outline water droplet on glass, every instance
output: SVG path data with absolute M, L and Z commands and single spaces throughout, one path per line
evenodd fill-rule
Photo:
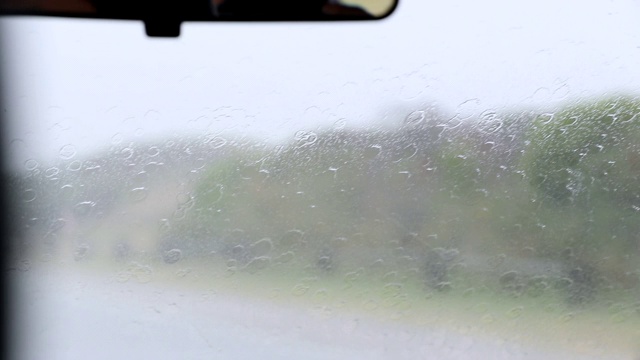
M 90 214 L 92 210 L 95 205 L 95 202 L 89 201 L 85 201 L 77 204 L 73 207 L 73 213 L 77 216 L 86 216 Z
M 405 120 L 405 124 L 409 126 L 416 126 L 422 123 L 425 119 L 426 115 L 425 111 L 419 110 L 411 113 L 407 116 Z
M 295 133 L 294 139 L 298 142 L 297 147 L 301 147 L 313 144 L 317 141 L 318 137 L 316 133 L 309 131 L 299 131 Z
M 139 172 L 133 177 L 132 182 L 136 187 L 142 187 L 148 183 L 149 179 L 149 173 L 145 171 L 140 171 L 142 172 Z
M 119 144 L 123 141 L 124 137 L 121 133 L 117 133 L 113 135 L 111 139 L 111 143 L 114 145 L 118 145 Z
M 176 271 L 176 276 L 181 278 L 185 277 L 193 271 L 191 268 L 183 268 L 185 269 L 180 269 Z
M 23 201 L 26 202 L 31 202 L 35 200 L 37 198 L 37 194 L 35 190 L 33 189 L 28 189 L 23 192 Z
M 308 291 L 310 287 L 308 285 L 302 284 L 298 284 L 293 288 L 292 293 L 295 296 L 301 296 L 305 295 Z
M 158 147 L 154 146 L 153 146 L 149 148 L 147 152 L 150 157 L 154 157 L 160 154 L 160 151 Z
M 562 84 L 553 91 L 553 97 L 556 101 L 565 99 L 569 94 L 571 90 L 569 86 L 566 84 Z
M 507 314 L 507 317 L 512 319 L 519 318 L 522 314 L 524 310 L 524 307 L 520 306 L 517 306 L 507 311 L 506 316 Z
M 181 193 L 176 196 L 176 200 L 177 199 L 179 205 L 184 205 L 189 203 L 194 200 L 193 199 L 190 193 Z
M 251 274 L 254 274 L 268 267 L 270 263 L 270 258 L 266 256 L 260 256 L 254 258 L 245 266 L 245 270 Z
M 542 114 L 537 117 L 537 121 L 538 121 L 542 124 L 547 124 L 551 122 L 554 118 L 554 114 L 552 113 L 545 113 L 543 114 Z
M 494 119 L 496 120 L 488 121 L 484 121 L 479 124 L 478 129 L 487 134 L 492 134 L 497 132 L 501 130 L 503 126 L 503 122 L 499 119 Z
M 277 259 L 276 257 L 276 262 L 281 263 L 287 263 L 291 261 L 295 257 L 295 253 L 291 251 L 289 251 L 282 253 Z
M 465 101 L 459 104 L 456 110 L 456 117 L 461 120 L 465 120 L 471 118 L 477 113 L 480 108 L 481 103 L 479 99 L 474 98 Z
M 78 160 L 74 160 L 67 166 L 67 170 L 72 171 L 79 171 L 82 167 L 82 162 Z
M 66 184 L 62 186 L 60 190 L 60 194 L 63 199 L 71 199 L 75 191 L 73 185 L 69 184 Z
M 225 138 L 218 136 L 216 136 L 212 138 L 207 140 L 207 142 L 213 149 L 217 149 L 222 147 L 226 145 L 227 144 L 227 140 Z
M 60 170 L 56 167 L 50 167 L 52 168 L 48 168 L 45 172 L 45 177 L 50 178 L 54 177 L 54 176 L 58 175 L 59 171 Z
M 262 239 L 257 241 L 250 246 L 251 253 L 255 256 L 258 257 L 267 255 L 272 249 L 274 247 L 270 238 L 264 238 Z
M 145 172 L 151 172 L 158 171 L 163 165 L 164 167 L 164 163 L 162 162 L 151 161 L 144 165 L 143 170 Z
M 551 92 L 548 88 L 544 87 L 540 87 L 532 94 L 531 99 L 534 102 L 547 102 L 549 101 L 551 96 Z
M 303 240 L 304 232 L 296 229 L 293 229 L 286 232 L 283 236 L 279 243 L 282 248 L 288 249 L 292 249 L 302 244 Z
M 75 261 L 79 261 L 86 257 L 89 251 L 89 246 L 86 244 L 81 244 L 76 247 L 73 254 L 73 257 Z
M 130 192 L 130 197 L 131 201 L 135 202 L 139 202 L 143 201 L 147 198 L 148 194 L 148 190 L 144 187 L 140 187 L 136 188 L 133 188 Z
M 364 151 L 364 158 L 367 160 L 373 159 L 375 157 L 381 152 L 381 146 L 379 145 L 371 145 L 373 146 L 367 147 Z
M 179 261 L 182 257 L 182 251 L 178 249 L 173 249 L 166 251 L 163 255 L 163 261 L 168 264 L 173 264 Z
M 163 218 L 165 219 L 160 219 L 159 224 L 159 228 L 161 232 L 165 232 L 165 233 L 171 230 L 171 224 L 169 219 Z
M 123 149 L 122 149 L 120 153 L 121 153 L 122 158 L 126 160 L 126 159 L 130 159 L 133 155 L 133 149 L 129 148 L 125 148 Z
M 417 152 L 417 148 L 413 145 L 407 145 L 402 151 L 402 158 L 404 159 L 408 159 L 414 156 Z
M 25 168 L 29 171 L 31 171 L 37 168 L 39 164 L 36 160 L 32 159 L 29 159 L 25 161 Z
M 199 170 L 204 168 L 206 164 L 206 160 L 203 158 L 197 158 L 194 163 L 193 168 L 193 170 Z
M 481 151 L 486 152 L 491 151 L 495 145 L 495 142 L 493 141 L 487 141 L 480 147 Z
M 66 160 L 68 160 L 72 158 L 76 155 L 76 150 L 75 146 L 71 144 L 67 144 L 62 147 L 61 148 L 59 152 L 61 159 Z
M 495 318 L 490 314 L 486 314 L 481 317 L 482 322 L 489 324 L 489 323 L 493 323 L 495 320 Z

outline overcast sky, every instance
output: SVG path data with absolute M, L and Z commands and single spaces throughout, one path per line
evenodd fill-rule
M 637 92 L 640 88 L 640 2 L 631 0 L 611 1 L 538 1 L 462 0 L 446 1 L 402 0 L 394 15 L 382 21 L 352 23 L 244 24 L 216 23 L 183 25 L 180 39 L 152 39 L 145 37 L 142 23 L 36 18 L 5 18 L 0 21 L 8 62 L 5 87 L 7 115 L 11 121 L 11 154 L 14 164 L 22 166 L 28 158 L 55 160 L 63 146 L 70 144 L 80 157 L 100 147 L 149 137 L 173 136 L 190 132 L 229 135 L 242 132 L 273 141 L 283 141 L 299 130 L 320 130 L 336 126 L 360 126 L 383 120 L 386 109 L 418 109 L 433 103 L 446 110 L 471 115 L 487 109 L 555 103 L 614 91 Z

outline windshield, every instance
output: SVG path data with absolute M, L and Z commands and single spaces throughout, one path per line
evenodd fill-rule
M 5 17 L 0 22 L 4 44 L 4 110 L 7 121 L 7 168 L 12 206 L 11 261 L 7 266 L 16 286 L 16 358 L 39 359 L 174 357 L 194 358 L 441 359 L 629 359 L 640 354 L 640 53 L 640 36 L 636 30 L 640 7 L 633 1 L 596 2 L 401 1 L 393 16 L 381 21 L 310 23 L 186 23 L 178 39 L 149 39 L 137 22 Z M 377 1 L 361 2 L 374 10 Z

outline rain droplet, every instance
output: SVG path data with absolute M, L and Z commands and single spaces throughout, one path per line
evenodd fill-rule
M 378 303 L 374 300 L 368 299 L 370 300 L 366 300 L 363 304 L 363 308 L 366 310 L 371 311 L 375 310 L 379 307 Z
M 493 141 L 488 141 L 481 145 L 481 151 L 486 152 L 491 151 L 495 145 L 495 142 Z
M 364 158 L 367 160 L 373 159 L 375 157 L 381 152 L 381 146 L 379 145 L 371 145 L 373 146 L 367 147 L 364 151 Z
M 45 177 L 50 178 L 55 176 L 58 175 L 59 171 L 60 170 L 56 167 L 50 167 L 52 168 L 48 168 L 45 172 Z
M 402 158 L 407 159 L 413 157 L 417 152 L 417 148 L 413 145 L 407 145 L 402 151 Z
M 280 246 L 284 248 L 291 249 L 302 244 L 303 240 L 304 232 L 296 229 L 293 229 L 286 232 L 283 236 L 279 243 Z
M 420 124 L 424 121 L 425 117 L 426 116 L 425 111 L 419 110 L 411 113 L 407 116 L 405 120 L 405 124 L 411 126 L 416 126 Z
M 224 138 L 219 136 L 215 136 L 207 141 L 208 145 L 209 143 L 213 149 L 217 149 L 222 147 L 226 145 L 227 144 L 227 140 Z
M 158 162 L 152 161 L 144 165 L 143 170 L 143 171 L 147 172 L 151 172 L 158 171 L 165 164 L 162 162 Z
M 50 230 L 45 236 L 44 235 L 43 242 L 44 244 L 49 246 L 53 246 L 58 242 L 58 238 L 57 234 L 53 231 Z
M 61 187 L 61 189 L 60 194 L 63 199 L 71 199 L 74 193 L 74 189 L 73 185 L 67 184 L 66 184 Z
M 29 171 L 31 171 L 37 168 L 39 164 L 36 160 L 32 159 L 29 159 L 25 161 L 25 168 Z
M 198 158 L 197 160 L 196 158 L 193 168 L 195 170 L 199 170 L 204 168 L 206 164 L 206 160 L 203 158 Z
M 279 263 L 286 263 L 291 261 L 295 257 L 295 253 L 291 251 L 287 251 L 287 252 L 281 254 L 276 260 Z
M 181 193 L 176 196 L 176 197 L 178 204 L 183 205 L 188 203 L 192 201 L 193 200 L 192 196 L 188 193 Z
M 503 123 L 500 119 L 496 119 L 492 121 L 487 121 L 483 122 L 479 125 L 479 129 L 483 132 L 487 134 L 492 134 L 497 132 L 503 127 Z
M 133 178 L 133 184 L 137 186 L 138 187 L 142 187 L 142 186 L 147 184 L 149 179 L 149 173 L 145 171 L 141 171 L 136 174 Z
M 86 257 L 89 251 L 89 246 L 86 244 L 82 244 L 78 246 L 77 246 L 75 250 L 74 249 L 73 257 L 75 261 L 77 261 L 81 260 Z
M 77 204 L 73 207 L 73 213 L 77 216 L 84 216 L 89 215 L 95 205 L 95 202 L 89 201 L 85 201 Z
M 313 144 L 317 141 L 318 137 L 316 133 L 309 131 L 302 131 L 302 130 L 295 133 L 294 139 L 298 142 L 298 146 L 301 147 Z
M 185 269 L 180 269 L 176 271 L 176 276 L 181 278 L 186 277 L 190 272 L 191 274 L 192 270 L 191 268 L 183 268 Z
M 556 101 L 565 99 L 569 94 L 571 90 L 569 86 L 566 84 L 562 84 L 553 91 L 553 96 Z
M 79 171 L 82 167 L 82 162 L 77 160 L 76 160 L 72 162 L 67 166 L 67 170 L 72 171 Z
M 547 102 L 549 101 L 551 96 L 551 92 L 548 88 L 544 87 L 540 87 L 532 94 L 531 99 L 534 102 Z
M 305 295 L 308 291 L 309 290 L 309 286 L 302 284 L 298 284 L 293 288 L 292 293 L 295 296 L 301 296 Z
M 120 153 L 121 153 L 122 158 L 126 160 L 126 159 L 130 159 L 133 155 L 133 149 L 127 147 L 127 148 L 122 149 Z
M 35 190 L 33 189 L 28 189 L 23 192 L 23 201 L 26 202 L 31 202 L 35 200 L 37 198 L 37 194 Z
M 71 144 L 67 144 L 67 145 L 62 146 L 59 152 L 61 159 L 66 160 L 68 160 L 72 158 L 76 155 L 76 150 L 75 146 Z
M 131 201 L 135 202 L 139 202 L 143 201 L 147 198 L 148 194 L 148 190 L 144 187 L 140 187 L 136 188 L 133 188 L 130 192 L 130 197 Z
M 547 124 L 553 120 L 554 118 L 554 114 L 552 113 L 545 113 L 543 114 L 542 114 L 537 117 L 537 121 L 538 121 L 542 124 Z
M 160 154 L 160 151 L 158 147 L 154 146 L 153 146 L 148 149 L 148 153 L 150 157 L 154 157 Z
M 114 145 L 118 145 L 119 144 L 123 141 L 124 137 L 121 133 L 117 133 L 113 135 L 111 139 L 111 143 Z
M 166 251 L 163 255 L 163 261 L 168 264 L 173 264 L 177 262 L 182 258 L 182 254 L 181 250 L 177 249 L 173 249 Z
M 262 239 L 257 241 L 250 246 L 251 251 L 254 256 L 259 257 L 267 255 L 271 250 L 274 247 L 270 238 L 264 238 Z
M 222 184 L 217 184 L 210 189 L 206 190 L 205 195 L 207 199 L 207 202 L 212 204 L 217 202 L 221 200 L 223 193 L 224 188 Z
M 245 270 L 251 274 L 254 274 L 268 267 L 270 263 L 270 258 L 265 256 L 254 257 L 245 267 Z
M 171 228 L 171 224 L 169 219 L 164 218 L 159 221 L 159 228 L 161 232 L 168 232 Z
M 456 110 L 456 117 L 461 120 L 468 119 L 475 115 L 480 107 L 480 99 L 474 98 L 465 101 L 459 104 Z
M 510 318 L 513 319 L 517 318 L 521 316 L 524 310 L 524 307 L 520 306 L 516 307 L 515 307 L 509 310 L 506 315 Z

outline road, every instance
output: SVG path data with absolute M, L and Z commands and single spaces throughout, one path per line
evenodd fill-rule
M 568 353 L 548 352 L 543 349 L 526 347 L 496 339 L 486 338 L 480 339 L 443 329 L 412 326 L 398 323 L 386 322 L 356 314 L 333 312 L 330 316 L 316 308 L 249 298 L 219 293 L 172 289 L 157 283 L 121 283 L 105 277 L 43 271 L 32 269 L 28 271 L 12 271 L 12 277 L 19 286 L 14 293 L 19 303 L 19 325 L 14 332 L 18 336 L 16 358 L 32 360 L 103 359 L 368 359 L 591 359 L 598 358 Z

